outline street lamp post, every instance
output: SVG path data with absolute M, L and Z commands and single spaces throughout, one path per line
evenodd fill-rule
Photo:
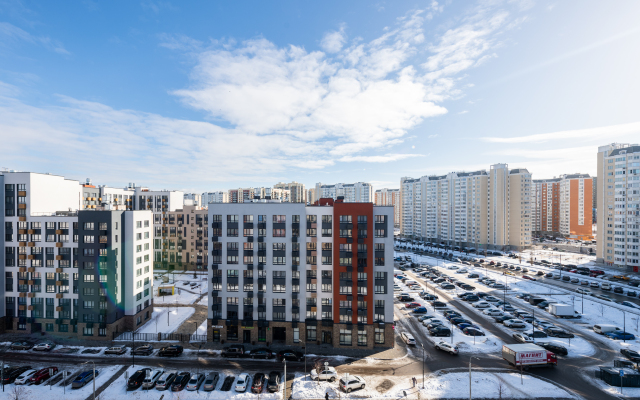
M 421 344 L 423 356 L 423 390 L 425 387 L 425 383 L 424 385 L 425 377 L 425 365 L 426 361 L 425 358 L 424 345 L 422 342 Z
M 93 400 L 96 400 L 95 389 L 95 381 L 96 373 L 95 375 L 96 370 L 95 367 L 95 363 L 92 361 L 87 361 L 82 364 L 82 365 L 87 364 L 90 362 L 93 364 L 93 376 L 92 380 L 93 384 Z
M 469 399 L 471 400 L 472 398 L 472 387 L 471 370 L 471 360 L 475 358 L 475 359 L 479 359 L 478 357 L 470 356 L 469 363 Z
M 283 399 L 285 400 L 287 399 L 286 394 L 286 375 L 287 377 L 286 370 L 286 358 L 283 357 L 284 369 L 283 384 L 283 388 L 284 392 Z

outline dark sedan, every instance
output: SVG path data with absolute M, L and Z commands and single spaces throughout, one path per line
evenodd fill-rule
M 451 331 L 449 328 L 439 325 L 441 326 L 435 326 L 431 328 L 429 328 L 429 332 L 431 336 L 435 336 L 448 337 L 451 335 Z
M 549 327 L 545 329 L 544 330 L 544 331 L 547 335 L 552 337 L 567 338 L 573 338 L 576 336 L 573 334 L 565 331 L 556 327 Z
M 450 322 L 455 325 L 458 325 L 464 323 L 471 323 L 471 321 L 466 320 L 466 319 L 458 317 L 456 317 L 451 319 L 450 318 Z
M 266 378 L 264 373 L 256 373 L 253 378 L 252 382 L 251 391 L 253 393 L 262 393 L 265 384 Z
M 474 328 L 468 327 L 462 330 L 463 333 L 468 336 L 485 336 L 485 333 L 480 330 Z
M 558 345 L 546 342 L 538 342 L 536 344 L 542 347 L 547 350 L 552 352 L 558 355 L 562 355 L 564 356 L 568 355 L 568 350 L 563 346 Z
M 628 359 L 637 363 L 640 362 L 640 355 L 637 351 L 627 349 L 623 349 L 619 351 L 622 354 Z
M 135 390 L 139 388 L 142 384 L 146 376 L 147 371 L 151 371 L 151 368 L 145 368 L 138 370 L 134 373 L 131 376 L 128 380 L 127 385 L 127 390 Z
M 265 359 L 270 359 L 274 357 L 274 354 L 270 349 L 266 348 L 259 348 L 250 351 L 250 357 L 254 359 L 258 358 Z
M 31 366 L 24 366 L 22 367 L 14 367 L 4 371 L 3 380 L 2 384 L 9 384 L 14 382 L 16 378 L 17 378 L 23 373 L 27 371 L 32 369 Z
M 304 354 L 300 352 L 292 350 L 283 350 L 277 353 L 277 360 L 280 361 L 284 360 L 289 361 L 300 361 L 304 359 Z
M 145 345 L 135 348 L 135 350 L 133 352 L 134 355 L 149 355 L 153 353 L 154 349 L 152 345 Z
M 187 372 L 180 372 L 174 380 L 171 386 L 171 391 L 181 391 L 185 388 L 189 381 L 191 377 L 191 373 Z

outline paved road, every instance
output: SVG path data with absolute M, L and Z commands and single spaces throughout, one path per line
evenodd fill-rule
M 551 369 L 543 368 L 533 369 L 528 372 L 533 375 L 553 382 L 587 399 L 615 399 L 616 397 L 608 395 L 583 377 L 578 371 L 598 365 L 611 364 L 617 353 L 609 348 L 599 343 L 595 343 L 596 353 L 588 358 L 559 358 L 558 367 Z M 464 356 L 452 356 L 448 354 L 434 349 L 432 340 L 415 317 L 407 317 L 397 320 L 400 327 L 408 330 L 416 339 L 418 343 L 427 343 L 429 348 L 426 352 L 426 372 L 430 372 L 445 369 L 467 367 L 469 360 Z M 487 319 L 477 316 L 476 311 L 465 302 L 458 300 L 447 293 L 436 288 L 437 294 L 448 301 L 453 307 L 457 308 L 471 318 L 486 331 L 491 333 L 506 343 L 515 343 L 514 339 Z M 492 368 L 512 370 L 499 354 L 475 354 L 480 360 L 474 360 L 473 364 L 483 368 Z M 432 291 L 433 285 L 425 283 L 423 279 L 408 271 L 408 275 Z M 594 341 L 589 337 L 578 334 L 589 341 Z M 412 368 L 419 376 L 422 372 L 418 370 Z M 414 352 L 419 356 L 420 348 Z

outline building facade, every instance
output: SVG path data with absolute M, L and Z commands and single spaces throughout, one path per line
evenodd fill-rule
M 599 147 L 597 159 L 597 203 L 597 227 L 598 237 L 596 249 L 597 261 L 637 271 L 640 264 L 640 146 L 627 144 L 611 144 Z
M 90 183 L 83 184 L 52 175 L 23 172 L 10 172 L 2 174 L 4 232 L 3 251 L 4 282 L 1 310 L 4 321 L 2 327 L 5 331 L 30 333 L 45 332 L 56 335 L 92 339 L 110 339 L 118 332 L 129 331 L 141 325 L 149 319 L 153 305 L 153 290 L 151 254 L 151 211 L 102 210 L 87 206 L 86 201 L 101 201 Z
M 378 207 L 370 203 L 348 203 L 321 198 L 317 207 L 298 203 L 260 202 L 241 204 L 218 204 L 209 206 L 210 242 L 209 275 L 212 285 L 209 295 L 210 306 L 208 334 L 211 341 L 229 343 L 283 343 L 302 346 L 306 343 L 327 344 L 342 348 L 393 347 L 393 208 Z
M 293 203 L 307 203 L 307 192 L 304 184 L 294 181 L 290 183 L 286 183 L 280 182 L 273 186 L 274 189 L 282 189 L 290 192 L 290 197 L 289 201 Z
M 331 185 L 325 185 L 321 183 L 316 183 L 315 194 L 318 198 L 331 198 L 335 200 L 339 197 L 342 197 L 344 202 L 358 202 L 365 203 L 374 202 L 373 189 L 370 183 L 362 182 L 356 182 L 358 183 L 349 184 L 339 183 Z
M 154 214 L 154 268 L 161 270 L 178 270 L 182 271 L 193 270 L 206 270 L 208 263 L 208 212 L 206 208 L 191 206 L 183 206 L 185 208 L 161 214 Z
M 225 203 L 229 202 L 229 193 L 226 191 L 216 191 L 214 192 L 207 192 L 202 194 L 203 200 L 203 207 L 207 207 L 209 203 Z
M 374 196 L 374 204 L 378 206 L 394 206 L 394 226 L 399 228 L 400 224 L 400 212 L 401 208 L 400 201 L 400 189 L 391 189 L 384 188 L 375 191 Z
M 483 170 L 469 173 L 463 172 L 455 172 L 440 176 L 425 176 L 417 179 L 406 177 L 400 179 L 400 228 L 402 236 L 438 243 L 443 243 L 478 249 L 520 249 L 530 246 L 532 221 L 531 211 L 531 174 L 525 169 L 509 169 L 506 164 L 491 165 L 490 171 Z

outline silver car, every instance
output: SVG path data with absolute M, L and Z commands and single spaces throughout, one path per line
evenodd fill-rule
M 212 372 L 207 375 L 204 381 L 204 384 L 202 388 L 205 391 L 211 391 L 215 390 L 215 386 L 216 387 L 220 377 L 219 373 L 215 372 Z
M 165 371 L 161 370 L 151 370 L 149 374 L 143 381 L 142 388 L 145 389 L 149 389 L 153 388 L 156 384 L 156 383 Z
M 168 390 L 175 379 L 177 375 L 177 371 L 173 370 L 174 371 L 165 371 L 156 382 L 155 386 L 156 390 Z
M 201 373 L 197 373 L 192 375 L 186 387 L 186 390 L 190 391 L 194 391 L 198 390 L 205 379 L 205 375 Z

